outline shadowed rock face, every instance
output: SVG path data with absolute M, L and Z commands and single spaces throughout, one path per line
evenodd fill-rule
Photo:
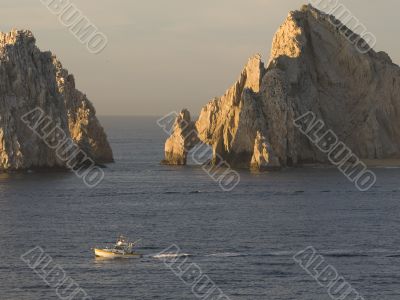
M 265 169 L 296 165 L 307 162 L 312 163 L 328 163 L 327 155 L 318 150 L 294 125 L 294 120 L 309 111 L 325 122 L 326 128 L 334 131 L 339 138 L 360 158 L 376 159 L 400 157 L 400 68 L 392 62 L 386 53 L 371 50 L 365 54 L 360 53 L 345 35 L 359 40 L 358 36 L 345 27 L 343 33 L 330 20 L 336 20 L 309 5 L 298 11 L 290 12 L 287 18 L 274 37 L 270 58 L 266 69 L 259 55 L 250 58 L 238 81 L 222 96 L 211 101 L 203 108 L 195 125 L 200 141 L 212 146 L 215 158 L 220 156 L 234 167 Z
M 65 160 L 56 156 L 55 150 L 48 147 L 21 119 L 26 114 L 36 108 L 41 109 L 52 122 L 60 127 L 67 137 L 72 139 L 78 146 L 82 150 L 97 163 L 113 162 L 113 154 L 104 131 L 96 117 L 95 109 L 86 96 L 76 89 L 73 75 L 68 74 L 67 70 L 63 69 L 61 63 L 49 52 L 42 52 L 35 46 L 35 39 L 30 31 L 15 31 L 5 34 L 0 32 L 0 170 L 15 170 L 33 168 L 40 168 L 65 167 Z

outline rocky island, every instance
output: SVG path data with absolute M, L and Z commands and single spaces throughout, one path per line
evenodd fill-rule
M 223 96 L 211 100 L 201 111 L 198 120 L 191 120 L 190 114 L 187 110 L 183 110 L 176 121 L 173 133 L 165 145 L 165 163 L 175 165 L 184 165 L 189 151 L 197 144 L 202 143 L 212 146 L 214 164 L 223 159 L 233 167 L 244 168 L 266 169 L 300 165 L 306 163 L 328 163 L 328 159 L 294 124 L 295 120 L 306 113 L 311 112 L 324 122 L 325 126 L 333 131 L 360 159 L 374 159 L 400 158 L 400 67 L 393 63 L 385 52 L 359 51 L 356 44 L 366 43 L 361 37 L 342 24 L 333 16 L 324 13 L 307 4 L 301 10 L 290 12 L 287 18 L 274 37 L 269 61 L 265 66 L 259 54 L 250 58 L 236 83 Z M 185 131 L 190 130 L 190 134 L 184 135 Z M 188 124 L 184 129 L 181 123 Z
M 51 52 L 41 52 L 35 44 L 35 39 L 30 31 L 22 30 L 23 31 L 14 30 L 9 33 L 0 33 L 0 171 L 17 170 L 36 168 L 62 168 L 67 167 L 68 159 L 63 159 L 62 154 L 57 155 L 55 147 L 50 147 L 43 139 L 24 123 L 24 117 L 32 111 L 39 111 L 44 113 L 43 119 L 50 121 L 42 124 L 41 130 L 47 129 L 46 139 L 51 138 L 53 144 L 62 143 L 56 139 L 71 139 L 77 148 L 96 163 L 107 163 L 113 161 L 113 154 L 105 133 L 98 120 L 93 106 L 86 96 L 75 88 L 74 76 L 68 72 Z M 58 132 L 49 129 L 49 122 L 57 126 Z

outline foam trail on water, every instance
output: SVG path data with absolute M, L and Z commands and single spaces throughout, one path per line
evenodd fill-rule
M 166 258 L 172 258 L 183 257 L 187 257 L 191 256 L 190 254 L 182 253 L 177 254 L 175 253 L 162 253 L 164 254 L 160 254 L 152 255 L 151 257 L 159 259 Z

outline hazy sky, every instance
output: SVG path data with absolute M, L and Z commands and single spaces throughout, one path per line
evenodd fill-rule
M 104 51 L 97 55 L 90 54 L 47 8 L 38 0 L 0 0 L 0 31 L 7 32 L 13 28 L 33 30 L 38 46 L 43 50 L 51 50 L 69 71 L 75 75 L 78 88 L 87 94 L 100 115 L 162 115 L 171 111 L 187 108 L 195 115 L 212 97 L 222 95 L 238 77 L 249 56 L 259 52 L 268 60 L 272 37 L 290 10 L 299 9 L 307 0 L 204 0 L 200 1 L 184 0 L 71 0 L 108 38 L 109 42 Z M 400 63 L 400 44 L 398 40 L 399 27 L 398 14 L 400 4 L 399 0 L 370 1 L 362 0 L 340 0 L 344 5 L 353 12 L 378 39 L 375 49 L 388 52 L 396 63 Z

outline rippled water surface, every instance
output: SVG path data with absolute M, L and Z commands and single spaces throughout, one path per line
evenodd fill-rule
M 293 261 L 292 255 L 308 246 L 314 246 L 365 299 L 400 300 L 400 206 L 399 169 L 375 169 L 379 180 L 373 189 L 364 193 L 359 192 L 337 170 L 324 168 L 288 169 L 280 172 L 259 174 L 241 172 L 241 183 L 233 192 L 226 193 L 197 166 L 177 167 L 160 166 L 165 133 L 155 125 L 155 118 L 119 118 L 103 117 L 103 122 L 115 153 L 116 163 L 108 166 L 104 182 L 92 191 L 71 173 L 39 173 L 0 175 L 0 299 L 57 299 L 55 291 L 47 286 L 20 258 L 21 254 L 36 246 L 40 246 L 94 299 L 196 299 L 191 290 L 164 265 L 158 253 L 172 244 L 178 245 L 191 261 L 197 264 L 231 299 L 306 300 L 321 300 L 330 299 L 325 289 L 319 285 Z M 138 260 L 107 261 L 94 259 L 91 247 L 113 241 L 118 233 L 142 239 L 140 249 L 144 256 Z

